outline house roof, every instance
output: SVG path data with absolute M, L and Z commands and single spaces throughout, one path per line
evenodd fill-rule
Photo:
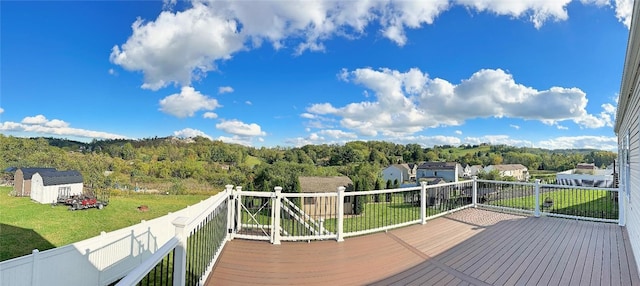
M 457 162 L 426 162 L 417 167 L 419 168 L 417 169 L 434 169 L 438 170 L 447 169 L 455 169 L 458 164 Z
M 446 182 L 443 178 L 439 177 L 429 177 L 427 178 L 422 178 L 424 179 L 420 181 L 426 181 L 428 185 L 433 185 L 446 183 Z
M 579 163 L 578 165 L 577 163 L 576 169 L 586 169 L 591 170 L 596 169 L 596 168 L 595 164 L 591 163 Z
M 23 175 L 23 179 L 28 180 L 30 180 L 35 173 L 46 172 L 56 171 L 56 169 L 54 168 L 18 168 L 22 171 Z
M 52 171 L 44 171 L 38 172 L 43 179 L 43 185 L 46 186 L 58 185 L 79 183 L 83 183 L 83 178 L 81 174 L 77 171 L 73 170 L 65 171 L 58 171 L 54 170 Z
M 300 176 L 299 180 L 302 192 L 310 193 L 317 192 L 336 192 L 337 188 L 341 186 L 345 187 L 349 190 L 353 188 L 353 183 L 349 177 L 345 176 L 329 176 L 325 177 L 317 176 Z
M 527 169 L 524 165 L 520 164 L 504 164 L 500 165 L 489 165 L 496 169 L 500 171 L 507 171 L 516 170 Z
M 410 168 L 408 164 L 395 164 L 391 165 L 399 169 L 403 169 L 407 171 L 411 170 L 411 166 Z

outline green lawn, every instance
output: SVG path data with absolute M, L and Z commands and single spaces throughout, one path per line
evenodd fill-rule
M 159 217 L 197 203 L 209 197 L 205 195 L 179 195 L 135 194 L 127 196 L 111 197 L 109 205 L 101 210 L 95 209 L 89 209 L 77 211 L 69 211 L 66 206 L 59 206 L 53 207 L 48 204 L 38 204 L 25 197 L 9 197 L 10 187 L 0 187 L 0 261 L 28 254 L 35 248 L 42 250 L 58 247 L 99 235 L 101 231 L 108 232 L 136 224 L 143 220 L 148 220 Z M 150 208 L 148 212 L 141 212 L 136 208 L 141 205 L 146 205 Z
M 618 219 L 618 204 L 611 196 L 610 192 L 602 190 L 581 190 L 563 189 L 556 191 L 541 193 L 539 202 L 541 210 L 552 213 L 610 219 Z M 512 207 L 520 209 L 531 210 L 535 210 L 535 196 L 524 196 L 524 197 L 505 199 L 488 202 L 488 204 L 493 205 L 507 207 Z M 543 208 L 543 201 L 548 198 L 554 202 L 551 207 Z

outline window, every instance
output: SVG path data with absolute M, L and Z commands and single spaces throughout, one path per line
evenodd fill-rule
M 304 204 L 307 205 L 311 205 L 315 204 L 316 200 L 316 198 L 314 197 L 305 197 L 304 200 Z
M 59 187 L 58 192 L 58 196 L 61 197 L 66 197 L 70 196 L 71 191 L 71 187 L 67 186 L 63 186 L 65 187 Z

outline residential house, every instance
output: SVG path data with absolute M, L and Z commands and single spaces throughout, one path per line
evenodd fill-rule
M 614 180 L 613 169 L 598 169 L 592 164 L 578 164 L 576 168 L 558 173 L 556 175 L 556 183 L 562 185 L 580 186 L 599 187 L 607 187 L 611 188 L 614 187 Z
M 474 176 L 477 176 L 479 172 L 483 170 L 483 166 L 481 165 L 468 165 L 468 164 L 464 167 L 463 176 L 465 178 L 470 178 Z
M 323 193 L 336 192 L 338 188 L 342 186 L 346 188 L 346 191 L 353 191 L 353 182 L 346 176 L 330 176 L 326 177 L 314 176 L 299 176 L 299 180 L 302 193 Z M 330 217 L 335 217 L 337 212 L 336 205 L 336 196 L 332 197 L 306 197 L 302 203 L 302 210 L 308 215 L 314 217 L 321 217 L 325 218 Z M 344 214 L 349 214 L 353 213 L 353 203 L 350 196 L 345 196 L 344 209 Z
M 12 193 L 14 196 L 25 197 L 30 196 L 31 192 L 31 184 L 32 176 L 38 172 L 49 171 L 55 171 L 55 168 L 19 168 L 15 170 L 14 179 L 14 188 Z
M 624 216 L 620 217 L 621 224 L 625 225 L 633 251 L 637 267 L 640 267 L 640 206 L 640 172 L 640 140 L 640 123 L 637 118 L 640 113 L 640 76 L 640 1 L 635 1 L 633 5 L 632 19 L 630 29 L 617 107 L 616 120 L 614 131 L 617 135 L 618 141 L 618 159 L 620 192 L 618 198 L 619 206 L 623 211 Z
M 416 164 L 394 164 L 389 166 L 382 171 L 382 177 L 385 182 L 389 181 L 394 182 L 397 180 L 399 184 L 409 181 L 415 180 L 416 176 L 416 172 L 417 166 Z
M 487 173 L 491 172 L 493 170 L 498 170 L 501 177 L 509 176 L 514 178 L 519 181 L 528 181 L 529 177 L 528 169 L 524 165 L 520 164 L 503 164 L 499 165 L 489 165 L 482 170 Z
M 31 199 L 43 204 L 52 203 L 56 202 L 58 197 L 62 196 L 69 197 L 67 196 L 79 195 L 83 193 L 83 176 L 77 171 L 59 171 L 53 170 L 51 171 L 39 171 L 32 175 L 31 182 L 31 190 L 30 195 Z
M 416 178 L 419 182 L 421 179 L 434 178 L 441 178 L 447 182 L 457 182 L 459 177 L 463 174 L 464 170 L 460 164 L 456 162 L 426 162 L 417 167 Z

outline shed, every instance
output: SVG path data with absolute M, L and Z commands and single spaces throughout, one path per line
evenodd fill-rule
M 45 204 L 56 202 L 59 196 L 69 196 L 82 194 L 83 190 L 83 176 L 77 171 L 58 171 L 55 170 L 51 171 L 41 171 L 32 175 L 31 184 L 31 192 L 30 196 L 32 200 Z
M 35 173 L 47 171 L 55 171 L 55 168 L 19 168 L 15 171 L 14 180 L 14 184 L 13 195 L 21 197 L 26 197 L 30 196 L 31 192 L 31 183 L 32 177 Z
M 325 177 L 315 176 L 300 176 L 299 179 L 301 189 L 303 193 L 335 193 L 338 187 L 344 186 L 348 192 L 353 190 L 353 183 L 350 178 L 343 176 L 329 176 Z M 303 211 L 310 216 L 335 217 L 337 212 L 336 201 L 336 196 L 330 197 L 306 197 L 302 203 Z M 344 214 L 351 214 L 353 211 L 353 204 L 349 196 L 345 196 L 344 209 Z

